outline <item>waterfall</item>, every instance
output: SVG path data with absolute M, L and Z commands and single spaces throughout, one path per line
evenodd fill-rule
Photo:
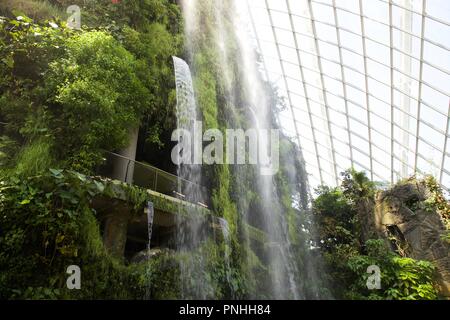
M 234 299 L 233 289 L 232 291 L 231 282 L 231 274 L 230 253 L 231 243 L 230 238 L 229 227 L 228 223 L 225 219 L 221 218 L 218 218 L 219 223 L 223 238 L 224 252 L 225 270 L 227 282 L 231 290 L 230 290 Z
M 274 296 L 280 298 L 286 298 L 290 296 L 285 294 L 287 289 L 293 299 L 300 299 L 299 289 L 297 288 L 296 281 L 298 277 L 298 270 L 293 262 L 293 258 L 287 230 L 287 223 L 284 216 L 280 214 L 276 215 L 276 210 L 281 210 L 281 204 L 276 202 L 279 200 L 274 197 L 276 190 L 272 177 L 260 176 L 258 180 L 259 191 L 264 194 L 262 200 L 264 208 L 262 217 L 266 223 L 266 229 L 269 236 L 269 242 L 267 245 L 269 259 L 269 263 L 274 271 L 272 274 L 272 285 Z M 261 130 L 260 119 L 253 108 L 249 106 L 250 113 L 252 116 L 253 124 L 257 130 L 259 138 L 263 141 L 264 151 L 269 150 L 268 145 L 268 141 Z M 265 123 L 266 128 L 269 124 Z
M 154 214 L 154 207 L 152 202 L 150 201 L 148 201 L 147 206 L 147 217 L 148 241 L 147 250 L 150 250 L 151 248 L 151 243 L 152 233 Z
M 180 140 L 193 138 L 198 141 L 194 136 L 199 130 L 195 128 L 197 117 L 197 109 L 191 75 L 190 69 L 185 61 L 177 57 L 173 57 L 175 75 L 177 103 L 176 107 L 177 129 L 182 130 L 191 135 L 181 135 L 176 137 Z M 177 156 L 183 159 L 192 159 L 191 164 L 182 163 L 177 166 L 177 195 L 182 197 L 182 199 L 195 203 L 205 203 L 205 195 L 199 186 L 201 183 L 201 167 L 195 158 L 195 154 L 201 152 L 201 146 L 196 145 L 196 142 L 191 140 L 194 149 L 184 150 Z M 205 270 L 205 260 L 201 253 L 196 262 L 191 259 L 180 260 L 181 278 L 181 282 L 182 290 L 181 294 L 182 298 L 190 298 L 201 299 L 212 298 L 206 294 L 213 291 L 212 287 L 208 279 L 200 278 L 202 273 L 197 269 Z M 177 222 L 177 241 L 176 245 L 178 250 L 186 252 L 192 249 L 201 242 L 205 232 L 204 225 L 201 220 L 193 216 L 186 218 L 181 213 L 176 216 Z
M 183 131 L 176 136 L 179 140 L 188 139 L 193 148 L 187 150 L 183 149 L 181 153 L 176 155 L 179 159 L 178 161 L 189 159 L 189 163 L 182 163 L 177 166 L 178 186 L 178 194 L 186 197 L 194 203 L 200 202 L 204 203 L 204 195 L 202 191 L 198 186 L 201 185 L 201 168 L 200 164 L 201 160 L 197 155 L 202 155 L 201 145 L 196 142 L 200 140 L 197 135 L 202 134 L 198 128 L 196 128 L 197 110 L 190 68 L 185 61 L 177 57 L 173 57 L 174 68 L 175 72 L 176 90 L 177 103 L 176 106 L 177 130 L 182 130 L 190 135 L 183 135 Z
M 249 298 L 295 299 L 318 298 L 320 285 L 315 270 L 320 267 L 310 247 L 311 230 L 303 227 L 299 221 L 309 221 L 310 217 L 308 206 L 307 179 L 300 151 L 283 156 L 283 168 L 292 168 L 284 176 L 267 174 L 269 166 L 279 159 L 273 157 L 272 150 L 279 151 L 277 135 L 273 135 L 273 129 L 277 129 L 275 116 L 279 107 L 274 85 L 267 82 L 262 71 L 255 45 L 251 38 L 251 26 L 247 2 L 240 0 L 180 0 L 185 19 L 186 55 L 191 64 L 192 71 L 199 83 L 208 93 L 199 92 L 203 116 L 220 127 L 215 129 L 251 129 L 258 133 L 258 166 L 228 164 L 228 170 L 232 178 L 228 190 L 238 211 L 233 223 L 234 237 L 238 231 L 243 242 L 238 244 L 246 254 L 242 257 L 248 266 L 254 265 L 255 258 L 263 264 L 267 276 L 261 277 L 257 276 L 251 281 L 264 290 L 249 292 Z M 241 224 L 247 224 L 262 231 L 264 235 L 263 246 L 253 243 L 250 239 L 249 229 Z M 226 263 L 237 263 L 229 258 L 234 252 L 226 251 Z M 177 89 L 183 94 L 181 83 L 186 83 L 186 79 L 177 83 Z M 230 235 L 224 232 L 224 242 L 230 242 Z M 193 94 L 192 83 L 188 81 L 188 91 Z M 301 200 L 301 207 L 297 206 L 295 198 Z M 286 190 L 286 178 L 289 182 L 287 192 L 281 190 Z M 227 280 L 231 283 L 231 275 L 227 274 Z M 183 104 L 184 98 L 176 96 Z M 185 65 L 182 72 L 187 72 Z M 197 113 L 192 111 L 191 117 Z M 289 159 L 290 155 L 296 159 Z
M 219 61 L 215 61 L 225 87 L 228 91 L 226 105 L 234 107 L 227 110 L 232 113 L 238 113 L 236 103 L 247 109 L 247 114 L 253 115 L 249 117 L 250 127 L 261 131 L 272 129 L 269 95 L 263 81 L 258 65 L 257 55 L 247 32 L 247 26 L 242 18 L 245 6 L 241 0 L 218 1 L 206 0 L 183 0 L 182 5 L 186 23 L 187 51 L 194 62 L 200 46 L 198 42 L 209 36 L 214 38 L 217 54 Z M 267 235 L 266 252 L 267 265 L 271 268 L 267 286 L 272 292 L 268 293 L 272 298 L 281 299 L 286 298 L 297 299 L 306 297 L 298 286 L 299 276 L 297 265 L 293 256 L 289 239 L 286 217 L 283 213 L 281 202 L 277 194 L 277 186 L 274 180 L 274 176 L 257 175 L 255 183 L 261 200 L 261 209 L 257 218 L 258 223 Z M 241 69 L 239 81 L 245 95 L 236 99 L 235 90 L 230 89 L 233 85 L 233 74 L 237 71 L 230 68 L 229 59 L 239 59 L 237 64 Z M 271 140 L 260 133 L 259 147 L 266 151 L 270 150 Z M 203 22 L 209 18 L 214 22 L 214 30 L 208 29 Z M 238 51 L 230 49 L 226 44 L 233 40 L 236 45 Z M 213 18 L 201 16 L 203 6 L 207 6 L 203 13 L 212 14 Z M 252 220 L 247 217 L 247 212 L 241 212 L 245 220 Z M 244 198 L 246 190 L 242 190 L 243 194 L 237 196 Z M 243 170 L 237 167 L 236 171 Z
M 153 229 L 154 209 L 153 202 L 149 201 L 148 200 L 146 209 L 147 215 L 147 224 L 148 236 L 147 253 L 147 257 L 151 257 L 150 251 L 151 249 L 152 229 Z M 151 294 L 150 290 L 151 288 L 150 279 L 151 273 L 150 266 L 148 263 L 147 268 L 147 278 L 149 282 L 147 286 L 146 295 L 146 299 L 150 299 Z
M 180 129 L 193 130 L 194 122 L 197 118 L 197 110 L 194 93 L 190 68 L 185 61 L 177 57 L 172 57 L 174 65 L 176 88 L 176 92 L 177 102 L 176 106 L 177 128 Z

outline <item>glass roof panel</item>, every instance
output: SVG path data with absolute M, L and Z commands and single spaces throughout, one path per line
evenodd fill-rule
M 360 170 L 365 170 L 372 179 L 391 183 L 415 173 L 433 173 L 446 189 L 450 189 L 450 90 L 448 86 L 450 82 L 450 2 L 446 0 L 282 0 L 248 0 L 249 18 L 254 26 L 255 43 L 264 60 L 262 64 L 273 82 L 281 88 L 287 86 L 288 91 L 280 90 L 286 96 L 287 109 L 282 112 L 280 122 L 284 130 L 292 135 L 297 134 L 312 189 L 321 183 L 334 184 L 339 182 L 339 171 L 352 166 Z

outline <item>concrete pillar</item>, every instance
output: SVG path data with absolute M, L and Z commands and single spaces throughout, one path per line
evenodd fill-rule
M 124 255 L 126 242 L 127 238 L 128 224 L 130 217 L 129 211 L 123 206 L 117 205 L 111 214 L 107 216 L 105 221 L 104 230 L 103 241 L 106 248 L 109 253 L 113 256 L 121 259 Z
M 126 148 L 119 151 L 119 154 L 125 158 L 117 157 L 114 161 L 114 165 L 112 177 L 114 179 L 129 183 L 131 184 L 133 182 L 134 166 L 134 162 L 127 159 L 136 160 L 137 140 L 138 142 L 139 127 L 130 130 L 129 136 L 129 144 Z

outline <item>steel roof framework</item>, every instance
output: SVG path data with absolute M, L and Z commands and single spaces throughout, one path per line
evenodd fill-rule
M 247 0 L 249 16 L 256 45 L 262 58 L 265 76 L 278 85 L 281 94 L 285 96 L 288 110 L 280 115 L 280 121 L 286 133 L 291 135 L 300 146 L 312 188 L 321 184 L 336 185 L 340 180 L 339 172 L 351 167 L 366 171 L 372 180 L 393 183 L 414 174 L 433 174 L 448 192 L 450 187 L 450 5 L 439 8 L 446 0 Z

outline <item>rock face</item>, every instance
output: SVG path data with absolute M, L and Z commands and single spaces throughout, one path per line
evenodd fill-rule
M 450 298 L 450 245 L 441 238 L 446 232 L 446 228 L 441 217 L 435 210 L 426 209 L 422 202 L 430 196 L 430 192 L 426 187 L 425 183 L 412 180 L 393 187 L 392 189 L 378 193 L 375 202 L 375 225 L 378 231 L 394 239 L 398 252 L 402 255 L 420 260 L 427 260 L 431 262 L 435 265 L 438 274 L 441 294 Z
M 171 251 L 167 250 L 169 249 L 153 248 L 154 249 L 147 250 L 143 250 L 139 252 L 131 259 L 131 263 L 139 263 L 150 260 L 150 259 L 155 258 L 160 255 L 162 254 L 166 254 Z

